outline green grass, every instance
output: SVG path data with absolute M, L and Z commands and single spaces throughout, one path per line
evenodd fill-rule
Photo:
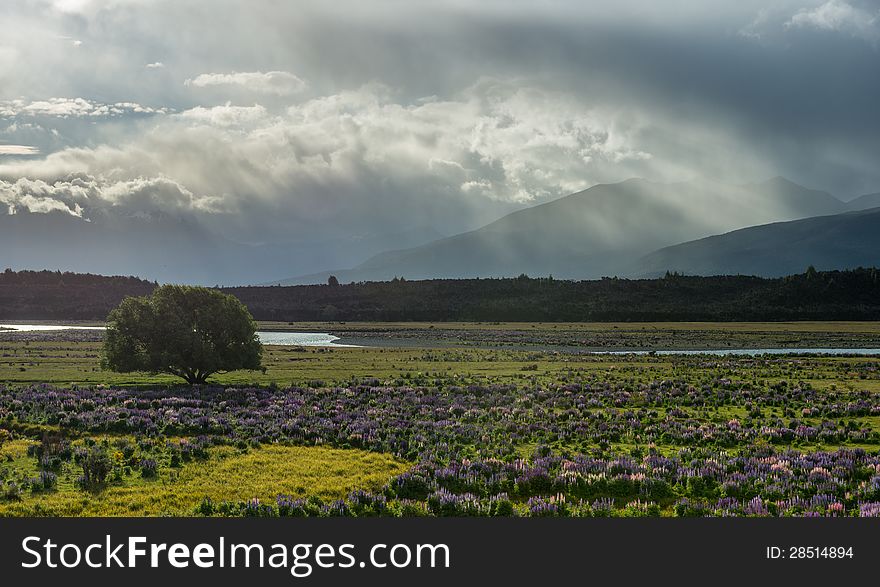
M 374 379 L 385 385 L 438 386 L 504 383 L 553 389 L 570 381 L 618 384 L 626 388 L 674 378 L 696 386 L 723 378 L 763 387 L 783 381 L 806 382 L 820 391 L 880 391 L 880 359 L 869 357 L 776 357 L 766 359 L 684 356 L 587 355 L 547 350 L 497 349 L 462 345 L 443 348 L 326 348 L 266 347 L 264 362 L 266 372 L 235 372 L 216 375 L 211 382 L 223 385 L 333 386 Z M 0 515 L 118 516 L 123 515 L 190 515 L 206 495 L 216 502 L 258 499 L 271 502 L 278 493 L 336 499 L 357 488 L 378 489 L 393 476 L 406 470 L 409 465 L 386 455 L 354 450 L 273 445 L 242 451 L 232 447 L 212 448 L 209 460 L 189 462 L 178 468 L 163 462 L 158 479 L 144 479 L 135 471 L 97 492 L 86 492 L 74 485 L 77 466 L 68 462 L 59 477 L 58 489 L 45 493 L 25 492 L 21 501 L 0 501 Z M 474 323 L 410 324 L 272 324 L 293 330 L 346 331 L 366 335 L 376 332 L 443 331 L 454 339 L 464 330 L 476 337 L 501 332 L 527 338 L 532 331 L 537 338 L 602 335 L 606 341 L 621 337 L 643 343 L 687 339 L 693 345 L 710 344 L 729 336 L 732 344 L 748 340 L 801 340 L 817 334 L 827 341 L 852 337 L 880 336 L 880 323 L 754 323 L 574 324 L 478 324 Z M 0 384 L 15 386 L 45 383 L 57 385 L 162 386 L 180 385 L 183 381 L 171 376 L 138 373 L 122 374 L 99 369 L 100 342 L 0 341 Z M 0 470 L 14 471 L 14 477 L 37 476 L 37 459 L 26 455 L 28 445 L 41 434 L 40 425 L 11 422 L 5 426 L 17 437 L 0 445 Z M 745 419 L 748 411 L 742 406 L 700 407 L 683 407 L 699 421 Z M 631 438 L 609 447 L 610 452 L 627 454 L 647 448 Z M 873 430 L 880 430 L 880 416 L 851 418 Z M 792 418 L 783 414 L 784 406 L 765 408 L 762 418 Z M 519 446 L 519 455 L 529 457 L 538 444 Z M 833 449 L 837 446 L 797 445 L 798 450 Z M 657 446 L 663 454 L 674 454 L 681 446 Z M 805 417 L 805 423 L 817 425 L 820 419 Z M 555 448 L 585 449 L 581 445 Z
M 75 487 L 67 474 L 59 483 L 58 490 L 34 494 L 26 491 L 20 501 L 0 501 L 0 516 L 142 516 L 193 515 L 196 507 L 206 496 L 216 503 L 224 501 L 236 502 L 256 498 L 272 504 L 277 494 L 288 494 L 296 497 L 317 496 L 325 500 L 341 498 L 354 489 L 378 490 L 392 477 L 405 471 L 410 465 L 386 455 L 357 450 L 271 445 L 243 453 L 230 447 L 211 448 L 209 460 L 189 462 L 178 469 L 165 468 L 157 479 L 145 479 L 134 473 L 98 491 L 86 491 Z M 5 463 L 0 466 L 15 469 L 18 474 L 37 474 L 36 460 L 26 456 L 28 440 L 14 440 L 3 445 L 0 454 Z
M 278 346 L 267 346 L 263 362 L 267 372 L 241 371 L 214 375 L 210 381 L 225 385 L 259 384 L 300 385 L 315 381 L 322 381 L 328 384 L 346 383 L 353 378 L 374 378 L 386 379 L 430 373 L 455 373 L 465 377 L 502 377 L 515 379 L 538 375 L 548 376 L 573 364 L 583 362 L 592 368 L 601 369 L 621 363 L 618 359 L 592 357 L 579 360 L 571 357 L 559 358 L 547 353 L 469 349 L 430 350 L 403 348 L 305 348 Z M 100 342 L 0 342 L 0 381 L 9 384 L 37 383 L 127 385 L 173 385 L 182 383 L 181 379 L 168 375 L 151 375 L 143 373 L 117 373 L 100 370 Z M 655 365 L 657 360 L 646 358 L 631 364 Z M 528 372 L 522 368 L 538 363 L 538 371 Z
M 212 382 L 229 385 L 304 385 L 314 381 L 341 385 L 355 378 L 375 377 L 384 380 L 429 373 L 456 374 L 464 379 L 487 378 L 518 380 L 531 376 L 547 382 L 569 369 L 614 370 L 613 376 L 628 372 L 641 379 L 674 375 L 682 359 L 670 357 L 649 357 L 579 356 L 540 348 L 553 344 L 605 348 L 715 348 L 792 346 L 880 346 L 880 322 L 837 322 L 721 323 L 693 322 L 649 323 L 356 323 L 325 322 L 289 323 L 261 322 L 261 329 L 332 332 L 348 336 L 412 342 L 412 346 L 393 348 L 326 348 L 266 347 L 264 362 L 267 372 L 236 372 L 214 375 Z M 100 370 L 100 342 L 24 341 L 0 340 L 0 382 L 11 384 L 32 383 L 130 385 L 175 385 L 181 381 L 170 375 L 122 374 Z M 809 369 L 795 368 L 797 377 L 820 388 L 833 381 L 841 385 L 859 385 L 861 389 L 880 390 L 880 379 L 869 373 L 843 373 L 844 365 L 875 360 L 827 357 Z M 746 375 L 769 379 L 789 376 L 777 367 L 771 372 L 757 367 Z M 422 349 L 432 340 L 443 342 L 442 348 Z M 491 343 L 503 348 L 481 348 Z
M 461 383 L 534 381 L 547 384 L 564 380 L 568 373 L 589 373 L 609 381 L 645 382 L 677 377 L 688 378 L 713 376 L 770 383 L 782 380 L 808 382 L 819 390 L 831 387 L 880 391 L 880 372 L 877 359 L 870 357 L 820 357 L 780 358 L 768 363 L 744 359 L 729 361 L 723 357 L 710 357 L 711 369 L 702 365 L 708 361 L 700 357 L 583 355 L 546 351 L 457 348 L 435 349 L 405 348 L 306 348 L 283 346 L 267 346 L 263 362 L 267 372 L 239 371 L 214 375 L 210 381 L 223 385 L 344 385 L 355 379 L 376 378 L 381 382 L 428 383 L 437 378 L 457 377 Z M 173 376 L 138 373 L 117 373 L 100 370 L 101 344 L 94 342 L 33 342 L 0 341 L 0 382 L 10 385 L 38 383 L 128 386 L 139 385 L 179 385 L 183 381 Z

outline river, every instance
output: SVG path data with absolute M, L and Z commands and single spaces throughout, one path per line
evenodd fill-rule
M 793 354 L 814 355 L 880 355 L 880 348 L 757 348 L 755 349 L 696 349 L 678 350 L 674 349 L 640 350 L 590 350 L 588 353 L 602 355 L 624 355 L 628 354 L 645 355 L 651 354 L 662 355 L 715 355 L 719 356 L 730 355 L 747 356 Z M 340 347 L 383 346 L 382 341 L 378 339 L 367 344 L 355 345 L 339 343 L 340 337 L 327 333 L 278 331 L 259 331 L 257 334 L 261 342 L 268 345 L 319 347 Z M 0 332 L 4 329 L 15 332 L 52 332 L 66 330 L 105 330 L 103 326 L 86 326 L 55 324 L 0 324 Z M 577 346 L 569 350 L 578 351 Z
M 339 337 L 328 333 L 259 331 L 257 334 L 261 342 L 268 345 L 324 347 L 351 347 L 355 345 L 338 344 Z M 104 326 L 85 326 L 54 324 L 0 324 L 0 332 L 6 331 L 19 332 L 54 332 L 68 330 L 105 330 Z

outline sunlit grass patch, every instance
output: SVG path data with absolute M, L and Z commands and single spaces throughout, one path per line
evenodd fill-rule
M 357 450 L 272 445 L 250 450 L 243 454 L 231 447 L 211 448 L 209 460 L 189 462 L 179 469 L 166 470 L 156 479 L 145 479 L 135 475 L 126 478 L 119 484 L 96 491 L 86 491 L 69 484 L 60 484 L 57 491 L 39 494 L 24 493 L 20 501 L 0 502 L 0 515 L 103 516 L 141 516 L 192 515 L 200 502 L 206 497 L 215 502 L 248 500 L 255 498 L 272 503 L 277 495 L 316 496 L 326 499 L 341 498 L 355 489 L 377 490 L 392 477 L 405 471 L 409 465 L 386 455 Z M 2 450 L 18 455 L 22 447 L 5 445 Z

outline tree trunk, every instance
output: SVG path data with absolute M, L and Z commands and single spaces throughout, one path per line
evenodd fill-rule
M 198 373 L 184 376 L 184 378 L 189 385 L 201 385 L 205 384 L 210 374 L 205 374 Z

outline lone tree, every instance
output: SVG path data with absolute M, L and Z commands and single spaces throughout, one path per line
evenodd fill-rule
M 203 384 L 211 374 L 241 369 L 261 370 L 262 346 L 256 334 L 256 324 L 248 310 L 237 298 L 209 288 L 171 285 L 157 287 L 149 297 L 126 297 L 109 315 L 102 364 L 104 368 L 120 372 L 145 371 L 153 373 L 169 373 L 183 378 L 190 384 Z

